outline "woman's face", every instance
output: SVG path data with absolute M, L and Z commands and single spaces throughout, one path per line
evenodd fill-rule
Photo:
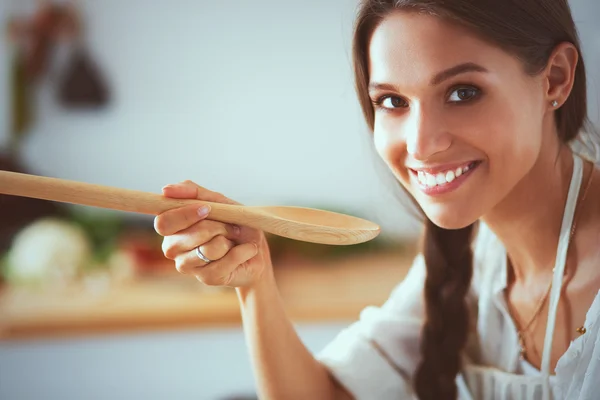
M 369 94 L 375 108 L 374 140 L 377 151 L 402 184 L 418 202 L 428 217 L 441 228 L 456 229 L 469 225 L 499 204 L 534 165 L 542 146 L 542 123 L 547 107 L 542 79 L 526 74 L 523 65 L 510 54 L 476 37 L 466 29 L 430 16 L 414 13 L 394 12 L 374 30 L 369 50 Z

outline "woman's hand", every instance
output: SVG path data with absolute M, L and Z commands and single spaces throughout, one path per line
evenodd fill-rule
M 197 205 L 189 205 L 164 212 L 155 218 L 154 227 L 157 233 L 164 237 L 162 248 L 164 254 L 167 258 L 175 261 L 176 268 L 180 273 L 194 275 L 199 280 L 207 285 L 215 286 L 248 287 L 259 281 L 263 275 L 271 272 L 272 266 L 267 242 L 262 231 L 250 228 L 210 220 L 210 209 L 202 209 Z M 170 198 L 193 199 L 229 204 L 239 204 L 218 193 L 210 191 L 188 180 L 181 183 L 168 185 L 163 188 L 163 195 Z M 208 263 L 202 260 L 197 253 L 197 247 L 204 256 L 212 261 Z

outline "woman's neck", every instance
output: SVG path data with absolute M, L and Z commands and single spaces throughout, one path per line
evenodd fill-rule
M 542 152 L 531 170 L 515 187 L 507 197 L 488 214 L 484 216 L 483 220 L 503 243 L 513 267 L 514 277 L 526 284 L 543 275 L 551 274 L 554 266 L 560 231 L 573 170 L 573 155 L 569 147 L 558 143 L 547 150 Z

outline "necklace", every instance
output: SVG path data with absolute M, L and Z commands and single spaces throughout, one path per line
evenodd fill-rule
M 519 347 L 520 347 L 520 358 L 521 360 L 525 359 L 526 352 L 525 341 L 525 334 L 529 329 L 539 314 L 550 293 L 553 279 L 552 278 L 544 294 L 539 301 L 532 316 L 524 327 L 517 330 Z M 569 235 L 569 239 L 567 243 L 567 252 L 576 229 L 579 211 L 586 197 L 589 188 L 591 184 L 594 173 L 594 167 L 592 163 L 592 168 L 589 176 L 582 196 L 578 204 L 572 227 Z M 586 333 L 586 328 L 582 325 L 576 329 L 576 332 L 582 335 Z M 567 270 L 565 269 L 561 286 L 564 282 L 567 274 L 566 275 Z

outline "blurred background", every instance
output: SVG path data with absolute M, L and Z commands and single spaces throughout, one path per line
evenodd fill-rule
M 159 193 L 163 185 L 188 179 L 248 205 L 292 205 L 322 208 L 367 218 L 381 225 L 383 234 L 371 242 L 354 246 L 321 246 L 269 236 L 278 284 L 289 312 L 308 348 L 317 352 L 369 304 L 381 304 L 409 267 L 420 232 L 419 224 L 399 198 L 400 192 L 377 160 L 354 93 L 349 50 L 356 0 L 302 1 L 145 1 L 139 0 L 67 1 L 0 0 L 0 20 L 5 34 L 0 42 L 0 169 L 23 172 Z M 256 397 L 234 291 L 210 287 L 176 273 L 172 263 L 164 259 L 150 217 L 0 195 L 0 399 L 251 399 Z M 600 126 L 600 3 L 595 0 L 571 0 L 572 9 L 580 32 L 589 78 L 589 111 L 591 119 Z

